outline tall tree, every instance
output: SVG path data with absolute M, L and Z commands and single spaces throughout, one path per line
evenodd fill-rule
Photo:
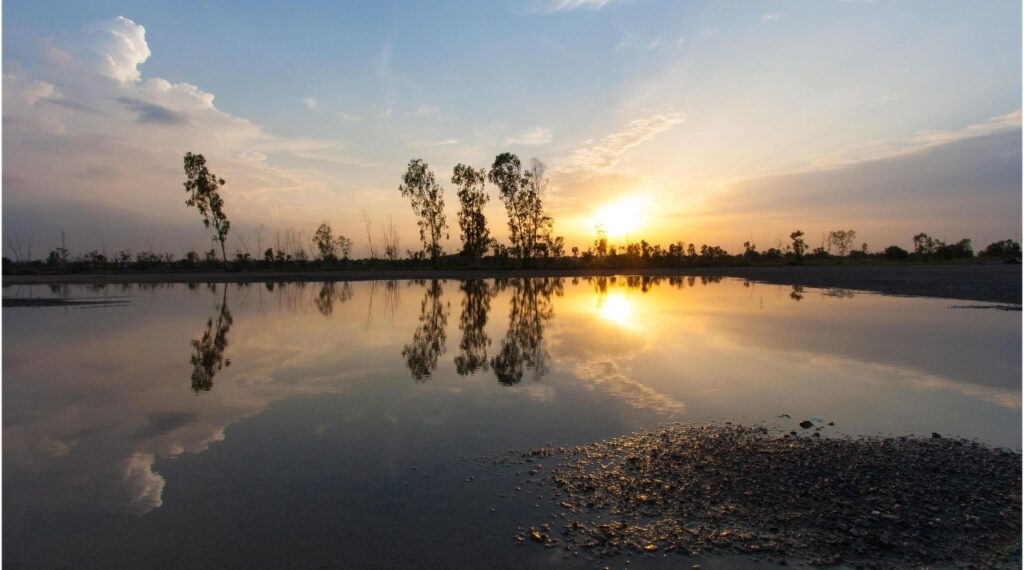
M 477 170 L 460 163 L 454 167 L 453 175 L 451 180 L 458 188 L 458 196 L 460 203 L 460 210 L 458 216 L 463 244 L 463 253 L 475 263 L 485 254 L 490 242 L 490 236 L 483 208 L 490 199 L 484 189 L 486 177 L 484 168 Z
M 533 159 L 530 169 L 524 172 L 519 157 L 510 153 L 503 153 L 497 156 L 488 175 L 488 179 L 499 188 L 499 194 L 506 207 L 512 248 L 527 266 L 542 244 L 548 244 L 553 220 L 544 213 L 542 198 L 547 185 L 546 168 L 542 162 Z
M 204 227 L 213 229 L 215 240 L 219 241 L 225 266 L 227 263 L 225 248 L 225 243 L 230 227 L 230 223 L 223 211 L 223 200 L 219 194 L 218 189 L 226 183 L 224 179 L 219 178 L 208 170 L 205 157 L 201 154 L 186 153 L 184 157 L 184 168 L 187 179 L 184 185 L 185 190 L 189 195 L 185 205 L 197 208 L 203 219 Z
M 444 252 L 440 243 L 442 236 L 448 238 L 447 225 L 444 209 L 443 190 L 435 180 L 434 174 L 422 159 L 415 159 L 410 161 L 406 172 L 403 176 L 403 182 L 399 187 L 402 196 L 409 199 L 413 210 L 417 217 L 421 241 L 434 266 L 438 267 L 438 258 Z

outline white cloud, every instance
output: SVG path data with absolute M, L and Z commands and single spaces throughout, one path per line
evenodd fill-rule
M 779 19 L 780 15 L 777 13 L 765 13 L 763 14 L 762 15 L 762 20 L 767 22 L 768 21 L 774 21 Z
M 553 137 L 553 133 L 550 128 L 540 126 L 536 126 L 527 129 L 505 140 L 505 144 L 512 145 L 522 145 L 526 146 L 543 145 L 549 143 Z
M 95 42 L 94 55 L 98 57 L 97 63 L 99 72 L 122 83 L 138 81 L 140 77 L 138 66 L 145 62 L 151 54 L 146 41 L 144 27 L 125 17 L 119 16 L 112 20 L 94 23 L 85 27 L 84 31 L 94 36 Z
M 571 161 L 572 166 L 582 169 L 602 171 L 614 168 L 626 152 L 661 133 L 671 129 L 685 120 L 685 114 L 676 112 L 668 112 L 631 121 L 623 130 L 604 137 L 595 143 L 575 151 L 572 156 Z
M 301 100 L 304 106 L 308 109 L 314 112 L 321 112 L 321 107 L 319 101 L 315 98 L 311 96 L 304 98 Z
M 439 107 L 433 106 L 422 105 L 413 111 L 406 114 L 407 117 L 425 117 L 435 115 L 440 111 Z
M 345 121 L 354 122 L 362 120 L 360 117 L 343 111 L 336 111 L 335 116 L 339 119 Z
M 649 38 L 630 33 L 628 33 L 614 46 L 614 51 L 637 51 L 643 53 L 648 53 L 656 50 L 662 46 L 664 42 L 661 38 Z
M 548 12 L 560 12 L 571 11 L 580 9 L 599 10 L 612 3 L 615 0 L 551 0 L 541 7 L 541 11 Z

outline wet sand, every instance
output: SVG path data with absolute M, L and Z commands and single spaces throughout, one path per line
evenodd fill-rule
M 407 279 L 453 279 L 543 277 L 574 277 L 628 275 L 660 277 L 698 275 L 732 277 L 773 284 L 869 291 L 892 295 L 921 296 L 1000 303 L 1021 304 L 1021 265 L 972 265 L 830 266 L 788 266 L 754 267 L 628 269 L 607 270 L 601 269 L 466 269 L 440 270 L 418 269 L 384 270 L 292 271 L 198 272 L 137 272 L 16 275 L 3 275 L 3 284 L 51 284 L 166 283 L 348 281 Z

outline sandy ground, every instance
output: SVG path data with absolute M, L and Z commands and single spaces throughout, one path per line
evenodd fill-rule
M 85 273 L 62 275 L 3 275 L 3 284 L 74 284 L 187 282 L 255 282 L 352 281 L 406 279 L 450 279 L 632 275 L 665 276 L 720 275 L 776 284 L 872 291 L 893 295 L 922 296 L 1004 303 L 1021 304 L 1022 274 L 1020 265 L 907 265 L 902 266 L 804 266 L 647 269 L 635 270 L 553 269 L 511 270 L 415 270 L 356 270 L 289 272 L 254 271 L 250 272 L 189 272 L 159 273 L 155 272 Z

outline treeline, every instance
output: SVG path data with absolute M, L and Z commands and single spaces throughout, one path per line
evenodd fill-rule
M 396 268 L 426 266 L 452 268 L 489 268 L 542 267 L 623 268 L 833 262 L 852 260 L 899 262 L 924 262 L 962 260 L 976 257 L 970 238 L 947 244 L 924 233 L 913 235 L 913 252 L 894 245 L 872 252 L 864 242 L 857 246 L 855 230 L 836 230 L 822 235 L 820 245 L 811 249 L 802 230 L 791 232 L 789 243 L 763 249 L 745 241 L 742 252 L 731 253 L 718 245 L 679 241 L 664 246 L 644 240 L 613 244 L 602 227 L 595 227 L 595 240 L 584 248 L 573 246 L 567 252 L 564 237 L 553 235 L 553 218 L 545 212 L 544 197 L 548 184 L 546 165 L 535 158 L 526 167 L 514 153 L 498 154 L 488 170 L 459 163 L 453 168 L 450 180 L 457 190 L 460 250 L 446 253 L 442 241 L 451 238 L 445 211 L 444 189 L 427 163 L 418 158 L 410 161 L 397 189 L 408 200 L 417 220 L 420 248 L 401 252 L 399 232 L 389 217 L 379 236 L 384 249 L 379 257 L 368 213 L 361 212 L 370 257 L 352 260 L 353 239 L 335 232 L 329 221 L 322 222 L 306 239 L 304 232 L 287 231 L 283 242 L 279 233 L 274 247 L 263 248 L 258 241 L 256 255 L 250 253 L 243 239 L 235 232 L 244 249 L 237 249 L 229 260 L 225 243 L 232 227 L 224 211 L 224 201 L 219 191 L 227 182 L 209 171 L 203 154 L 184 154 L 186 205 L 197 209 L 215 247 L 205 252 L 189 251 L 179 258 L 169 253 L 123 250 L 111 256 L 96 250 L 72 258 L 63 246 L 50 251 L 45 260 L 33 260 L 29 243 L 27 256 L 17 239 L 9 245 L 16 259 L 3 258 L 4 269 L 45 269 L 63 271 L 102 269 L 291 269 Z M 483 209 L 491 199 L 485 188 L 487 182 L 496 187 L 507 214 L 509 244 L 503 244 L 493 237 Z M 1021 243 L 1008 239 L 990 243 L 977 257 L 1010 262 L 1021 261 Z

